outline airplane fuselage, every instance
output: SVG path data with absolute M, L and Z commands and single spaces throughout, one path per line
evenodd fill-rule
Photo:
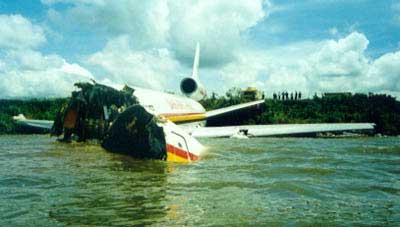
M 146 89 L 135 87 L 135 90 L 133 94 L 138 100 L 140 104 L 148 110 L 156 115 L 160 115 L 177 124 L 205 120 L 205 109 L 200 103 L 195 100 L 186 97 L 168 93 Z
M 136 98 L 140 105 L 144 107 L 147 111 L 155 116 L 161 116 L 174 123 L 169 123 L 167 122 L 162 125 L 164 131 L 166 142 L 167 160 L 177 162 L 188 162 L 197 160 L 202 152 L 204 151 L 204 147 L 194 138 L 189 135 L 183 130 L 174 124 L 196 124 L 203 125 L 206 119 L 206 112 L 203 106 L 197 101 L 191 98 L 173 94 L 147 89 L 136 87 L 134 87 L 133 96 Z

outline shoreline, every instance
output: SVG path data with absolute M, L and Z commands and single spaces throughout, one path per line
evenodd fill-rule
M 345 95 L 326 96 L 318 97 L 316 96 L 311 99 L 291 100 L 283 100 L 265 99 L 264 105 L 257 109 L 245 110 L 238 113 L 230 114 L 222 118 L 212 119 L 208 120 L 207 125 L 212 126 L 235 125 L 255 125 L 286 124 L 319 123 L 361 123 L 365 122 L 376 123 L 375 134 L 391 136 L 396 136 L 400 135 L 400 102 L 390 95 L 382 94 L 347 94 Z M 9 100 L 0 100 L 0 134 L 13 134 L 26 133 L 13 122 L 12 117 L 22 113 L 29 119 L 54 120 L 57 112 L 68 102 L 69 98 L 53 98 L 51 99 Z M 252 101 L 241 95 L 227 92 L 225 96 L 220 96 L 213 94 L 200 101 L 207 111 L 245 102 Z

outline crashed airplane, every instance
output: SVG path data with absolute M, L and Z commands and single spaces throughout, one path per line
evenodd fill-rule
M 198 102 L 206 96 L 206 90 L 199 81 L 198 74 L 200 51 L 199 43 L 196 46 L 192 75 L 182 80 L 180 86 L 182 96 L 136 87 L 125 86 L 121 91 L 98 83 L 80 83 L 74 84 L 81 90 L 73 92 L 69 103 L 58 112 L 55 121 L 30 120 L 21 115 L 13 118 L 17 123 L 26 126 L 51 130 L 52 135 L 59 136 L 63 135 L 62 141 L 84 141 L 92 139 L 98 140 L 105 149 L 111 152 L 127 154 L 137 158 L 156 159 L 178 162 L 191 162 L 199 159 L 206 149 L 196 138 L 205 137 L 252 137 L 298 135 L 325 132 L 336 132 L 360 130 L 373 130 L 374 124 L 370 123 L 304 124 L 282 125 L 245 125 L 239 126 L 205 127 L 207 119 L 225 115 L 242 109 L 255 108 L 263 104 L 264 100 L 255 101 L 214 110 L 208 111 Z

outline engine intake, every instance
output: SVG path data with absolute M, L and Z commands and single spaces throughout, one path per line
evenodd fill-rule
M 182 93 L 186 96 L 190 98 L 194 99 L 198 101 L 202 99 L 206 96 L 206 92 L 204 88 L 201 83 L 194 78 L 190 77 L 186 78 L 185 78 L 181 81 L 180 88 Z
M 181 89 L 182 93 L 186 94 L 190 94 L 196 91 L 198 87 L 197 82 L 192 78 L 186 78 L 182 80 L 181 85 Z

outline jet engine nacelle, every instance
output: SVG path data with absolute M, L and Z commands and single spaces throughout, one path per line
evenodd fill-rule
M 180 86 L 181 91 L 184 95 L 197 101 L 199 101 L 203 99 L 206 95 L 206 91 L 202 84 L 196 79 L 192 77 L 187 77 L 182 80 Z

